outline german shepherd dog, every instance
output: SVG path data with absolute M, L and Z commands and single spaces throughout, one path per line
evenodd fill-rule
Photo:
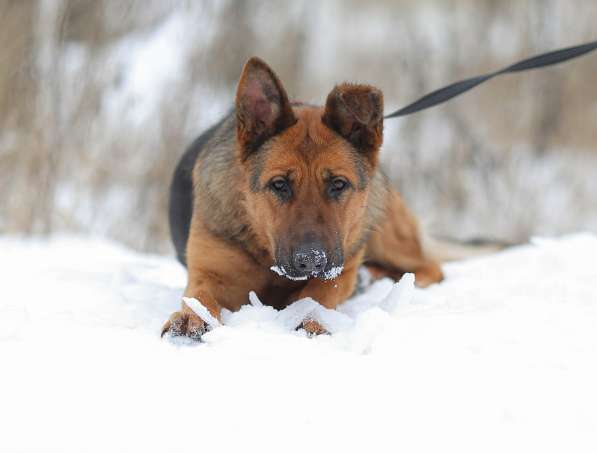
M 424 255 L 415 219 L 378 167 L 383 135 L 383 94 L 372 86 L 345 83 L 337 86 L 329 93 L 324 108 L 291 101 L 273 69 L 260 59 L 252 57 L 244 66 L 237 88 L 234 111 L 198 138 L 185 153 L 177 166 L 171 186 L 169 216 L 172 238 L 179 260 L 189 268 L 185 296 L 197 299 L 219 320 L 221 308 L 235 311 L 248 301 L 248 292 L 255 291 L 263 302 L 280 309 L 304 297 L 310 297 L 332 310 L 355 292 L 359 267 L 364 264 L 377 276 L 386 275 L 398 280 L 404 272 L 414 272 L 417 285 L 422 287 L 443 280 L 440 265 Z M 172 314 L 161 332 L 200 339 L 208 325 L 183 301 L 181 310 Z M 310 333 L 324 333 L 323 327 L 307 319 L 302 326 Z

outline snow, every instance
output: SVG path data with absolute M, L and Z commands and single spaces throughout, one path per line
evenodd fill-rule
M 211 315 L 207 308 L 198 300 L 194 298 L 183 297 L 182 299 L 185 304 L 206 323 L 211 328 L 215 328 L 221 325 L 217 318 Z
M 544 239 L 494 255 L 445 266 L 446 281 L 425 290 L 413 288 L 411 275 L 396 285 L 386 279 L 377 282 L 333 312 L 306 298 L 281 312 L 262 304 L 257 293 L 246 296 L 249 303 L 237 313 L 223 313 L 223 325 L 206 333 L 202 345 L 160 340 L 161 324 L 179 307 L 186 272 L 171 258 L 138 254 L 116 244 L 94 239 L 65 237 L 48 240 L 0 239 L 0 425 L 3 452 L 93 452 L 198 450 L 203 451 L 392 451 L 502 451 L 595 451 L 597 447 L 597 271 L 597 235 L 579 234 L 556 239 Z M 315 317 L 334 334 L 312 338 L 292 328 L 302 316 Z
M 275 265 L 273 265 L 269 269 L 281 276 L 283 276 L 288 279 L 297 281 L 302 280 L 307 280 L 308 276 L 293 276 L 287 273 L 284 267 Z M 343 266 L 335 266 L 326 271 L 323 275 L 323 280 L 332 280 L 336 278 L 341 274 L 343 270 Z
M 334 266 L 324 273 L 324 279 L 327 280 L 332 280 L 336 278 L 341 274 L 343 270 L 343 266 Z
M 303 280 L 307 280 L 308 276 L 293 276 L 287 273 L 287 272 L 284 267 L 275 265 L 274 265 L 270 267 L 270 271 L 271 270 L 276 273 L 280 276 L 283 276 L 288 279 L 296 281 Z
M 335 333 L 347 330 L 353 323 L 352 319 L 338 311 L 325 308 L 311 298 L 307 297 L 295 302 L 285 309 L 279 312 L 276 321 L 286 330 L 290 332 L 299 327 L 304 320 L 311 319 L 316 321 L 330 333 Z

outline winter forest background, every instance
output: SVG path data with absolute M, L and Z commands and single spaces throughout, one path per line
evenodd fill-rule
M 0 234 L 88 233 L 113 238 L 144 251 L 170 252 L 166 211 L 168 182 L 177 160 L 188 143 L 232 106 L 236 81 L 245 60 L 255 54 L 265 59 L 278 73 L 292 98 L 320 104 L 336 82 L 356 81 L 374 84 L 383 90 L 388 113 L 447 83 L 504 66 L 532 54 L 596 39 L 597 2 L 593 0 L 437 0 L 282 2 L 253 1 L 79 0 L 0 0 Z M 384 168 L 430 233 L 460 239 L 485 237 L 517 242 L 537 234 L 552 235 L 581 230 L 597 231 L 597 83 L 597 56 L 593 54 L 564 66 L 499 78 L 441 107 L 403 119 L 387 120 L 383 159 Z

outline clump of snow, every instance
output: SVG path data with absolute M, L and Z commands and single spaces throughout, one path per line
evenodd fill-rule
M 317 321 L 330 333 L 335 333 L 350 328 L 353 323 L 352 319 L 346 315 L 338 311 L 325 308 L 311 298 L 303 298 L 280 311 L 277 320 L 285 328 L 290 331 L 296 329 L 304 320 L 309 319 Z
M 412 299 L 415 281 L 415 276 L 411 273 L 405 273 L 399 282 L 394 285 L 386 297 L 381 302 L 379 306 L 390 313 L 395 311 L 398 303 L 410 303 Z
M 334 311 L 325 309 L 311 299 L 302 299 L 281 312 L 260 303 L 257 293 L 248 295 L 249 303 L 234 313 L 222 310 L 222 325 L 204 334 L 203 343 L 190 346 L 159 339 L 161 326 L 172 312 L 178 310 L 187 275 L 174 259 L 137 254 L 109 242 L 67 238 L 45 241 L 0 238 L 0 402 L 3 451 L 91 452 L 118 451 L 167 451 L 196 448 L 219 451 L 299 452 L 312 445 L 319 451 L 596 451 L 597 358 L 597 236 L 581 234 L 560 239 L 545 239 L 491 256 L 445 266 L 446 281 L 425 290 L 412 287 L 412 276 L 405 276 L 398 285 L 386 279 L 375 282 Z M 309 339 L 304 331 L 294 331 L 304 315 L 316 319 L 333 334 Z
M 217 318 L 215 318 L 203 304 L 198 300 L 194 298 L 182 297 L 184 303 L 211 328 L 215 328 L 221 325 Z
M 343 270 L 343 266 L 335 266 L 323 273 L 323 279 L 326 280 L 331 280 L 336 278 L 341 274 Z
M 249 301 L 251 305 L 257 308 L 259 308 L 263 307 L 263 304 L 254 291 L 250 291 L 249 294 Z

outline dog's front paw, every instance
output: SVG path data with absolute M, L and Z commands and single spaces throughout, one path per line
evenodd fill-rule
M 325 335 L 329 335 L 331 333 L 325 329 L 320 323 L 315 320 L 311 318 L 306 318 L 296 329 L 304 329 L 309 337 L 327 334 Z
M 161 334 L 162 337 L 167 334 L 173 337 L 177 337 L 184 336 L 200 342 L 202 335 L 209 330 L 207 323 L 194 313 L 189 311 L 179 311 L 172 314 L 167 322 L 163 326 Z

